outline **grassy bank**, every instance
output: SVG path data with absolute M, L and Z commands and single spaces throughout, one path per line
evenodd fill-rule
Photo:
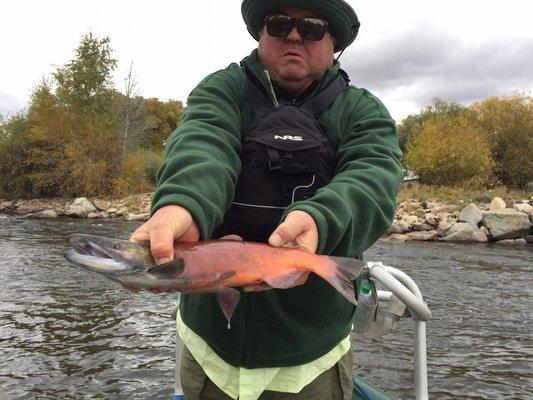
M 521 200 L 531 200 L 533 196 L 523 191 L 501 187 L 483 190 L 462 188 L 458 187 L 434 186 L 420 184 L 416 184 L 409 188 L 405 187 L 401 189 L 398 195 L 398 202 L 400 203 L 407 200 L 414 199 L 418 200 L 422 202 L 428 201 L 459 205 L 465 205 L 469 203 L 490 203 L 494 197 L 499 197 L 507 202 Z

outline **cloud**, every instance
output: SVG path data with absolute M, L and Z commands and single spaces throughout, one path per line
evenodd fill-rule
M 344 67 L 352 78 L 353 84 L 378 92 L 384 97 L 398 101 L 404 100 L 421 108 L 431 103 L 431 98 L 438 97 L 450 102 L 458 102 L 463 104 L 493 96 L 499 96 L 519 90 L 527 91 L 533 88 L 533 69 L 530 64 L 533 57 L 533 40 L 525 37 L 490 39 L 475 37 L 459 37 L 450 32 L 440 30 L 424 24 L 420 24 L 415 28 L 400 33 L 393 37 L 389 36 L 370 44 L 363 43 L 355 46 L 342 62 Z
M 27 105 L 21 100 L 13 95 L 1 92 L 0 93 L 0 115 L 7 116 L 15 113 L 23 109 Z

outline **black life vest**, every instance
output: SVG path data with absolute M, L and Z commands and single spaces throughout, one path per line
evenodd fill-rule
M 244 140 L 242 152 L 242 170 L 236 187 L 234 199 L 215 235 L 238 234 L 246 240 L 265 242 L 280 222 L 281 217 L 286 208 L 296 201 L 308 199 L 320 188 L 328 184 L 333 177 L 337 162 L 336 155 L 329 142 L 323 128 L 316 118 L 324 110 L 329 107 L 350 81 L 345 73 L 341 71 L 335 81 L 319 94 L 298 105 L 283 105 L 275 107 L 252 82 L 245 71 L 243 90 L 243 98 L 252 107 L 255 117 L 251 124 Z

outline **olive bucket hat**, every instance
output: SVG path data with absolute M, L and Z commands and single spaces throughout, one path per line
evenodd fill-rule
M 259 40 L 259 33 L 263 26 L 265 17 L 277 9 L 282 6 L 290 6 L 310 10 L 318 16 L 326 20 L 330 25 L 330 31 L 337 41 L 334 51 L 337 52 L 343 50 L 355 40 L 359 29 L 360 23 L 354 10 L 346 1 L 342 0 L 244 0 L 241 7 L 241 12 L 248 30 L 254 39 Z

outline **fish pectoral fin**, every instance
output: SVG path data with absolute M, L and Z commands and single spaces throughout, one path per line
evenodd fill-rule
M 178 277 L 183 273 L 184 269 L 184 259 L 176 259 L 160 265 L 149 269 L 146 272 L 160 279 L 169 280 L 174 279 Z
M 236 289 L 227 286 L 223 286 L 217 293 L 218 302 L 223 313 L 227 320 L 229 321 L 231 318 L 241 297 L 240 292 Z
M 220 238 L 220 240 L 230 240 L 243 242 L 243 238 L 238 235 L 234 234 L 229 234 L 231 235 L 227 235 Z
M 273 276 L 263 279 L 266 283 L 274 288 L 281 289 L 285 289 L 289 288 L 303 284 L 306 280 L 309 273 L 295 270 L 283 275 Z

